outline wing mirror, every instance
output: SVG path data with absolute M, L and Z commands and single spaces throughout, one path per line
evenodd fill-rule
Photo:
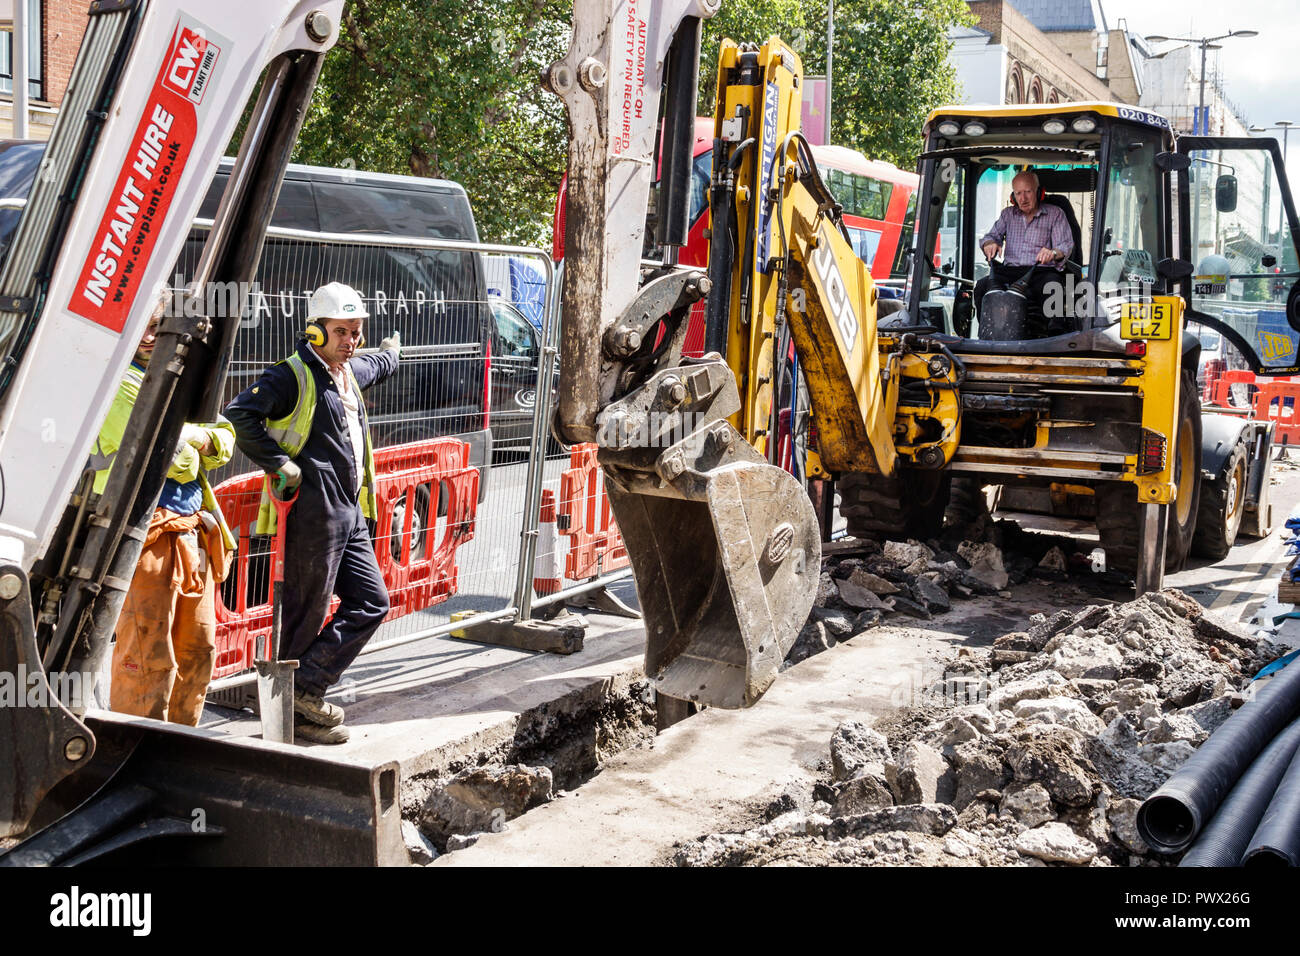
M 1215 202 L 1217 211 L 1222 213 L 1233 212 L 1237 206 L 1237 178 L 1232 175 L 1224 174 L 1217 177 L 1215 185 Z

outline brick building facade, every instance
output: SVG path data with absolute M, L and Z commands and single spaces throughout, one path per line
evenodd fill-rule
M 46 139 L 51 132 L 54 118 L 66 92 L 75 59 L 87 27 L 89 0 L 26 0 L 31 24 L 39 24 L 39 45 L 33 35 L 29 55 L 29 88 L 28 137 L 34 139 Z M 8 79 L 4 92 L 0 92 L 0 139 L 12 136 L 12 87 Z M 4 45 L 3 72 L 11 74 L 12 56 L 12 25 L 8 24 L 7 31 L 0 38 Z

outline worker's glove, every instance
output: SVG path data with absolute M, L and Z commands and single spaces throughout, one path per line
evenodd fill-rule
M 207 428 L 187 422 L 183 427 L 180 438 L 182 442 L 202 451 L 211 444 L 211 437 Z
M 391 335 L 381 340 L 380 344 L 381 350 L 387 350 L 391 349 L 396 351 L 400 354 L 401 345 L 400 334 L 398 331 L 394 331 Z
M 302 483 L 302 476 L 301 469 L 292 460 L 288 461 L 275 472 L 272 480 L 275 490 L 280 493 L 292 492 Z

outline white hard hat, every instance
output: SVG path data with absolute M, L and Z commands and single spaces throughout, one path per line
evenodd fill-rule
M 362 299 L 356 290 L 346 284 L 338 282 L 331 282 L 315 290 L 310 297 L 308 311 L 308 320 L 329 319 L 364 319 L 369 317 Z

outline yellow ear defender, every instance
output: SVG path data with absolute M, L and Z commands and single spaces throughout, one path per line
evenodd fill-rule
M 303 338 L 310 344 L 317 347 L 323 347 L 327 340 L 327 334 L 323 323 L 318 320 L 313 320 L 308 323 L 303 333 Z M 363 348 L 365 344 L 364 332 L 359 339 L 357 349 Z

